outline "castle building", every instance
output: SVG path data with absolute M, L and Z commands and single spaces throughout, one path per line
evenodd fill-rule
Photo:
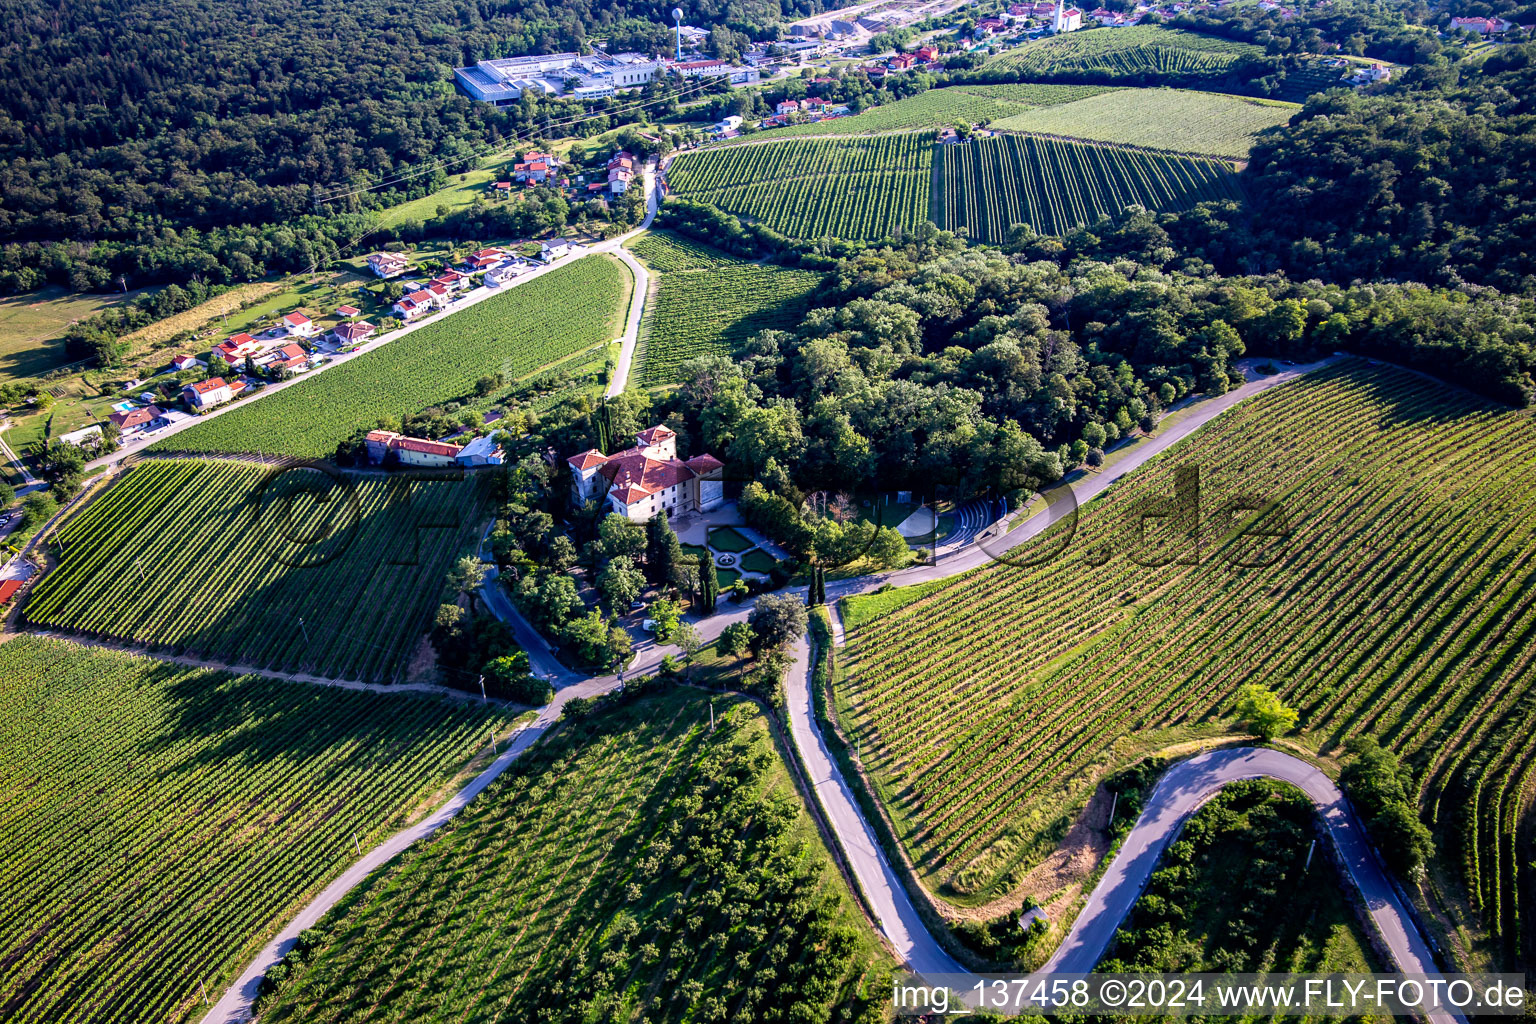
M 572 471 L 572 501 L 579 507 L 590 501 L 607 500 L 610 510 L 636 522 L 645 522 L 658 514 L 675 515 L 713 510 L 723 502 L 723 462 L 706 452 L 684 461 L 676 457 L 676 434 L 660 424 L 637 433 L 635 447 L 607 456 L 593 448 L 567 459 Z

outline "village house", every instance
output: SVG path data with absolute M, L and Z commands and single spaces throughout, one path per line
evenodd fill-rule
M 406 295 L 392 305 L 392 309 L 398 317 L 407 322 L 417 319 L 432 312 L 434 308 L 432 294 L 425 290 L 417 290 Z
M 335 310 L 336 315 L 345 319 L 351 319 L 360 315 L 362 311 L 358 308 L 350 305 L 339 305 Z
M 179 372 L 196 367 L 200 367 L 206 365 L 191 355 L 177 355 L 171 359 L 170 364 L 172 371 Z
M 234 389 L 221 377 L 214 377 L 207 380 L 188 385 L 181 390 L 183 397 L 191 407 L 201 410 L 209 409 L 229 401 L 234 397 Z
M 546 263 L 552 263 L 561 258 L 571 255 L 577 251 L 577 247 L 569 241 L 564 239 L 554 239 L 541 243 L 540 259 Z
M 146 407 L 138 407 L 130 410 L 114 412 L 108 418 L 119 430 L 124 439 L 136 436 L 152 428 L 163 415 L 163 411 L 154 405 Z
M 996 18 L 984 18 L 979 20 L 976 25 L 976 34 L 978 38 L 987 34 L 996 34 L 1002 32 L 1007 28 L 1006 24 L 1002 19 Z
M 557 170 L 561 163 L 556 157 L 548 153 L 534 151 L 526 154 L 513 166 L 513 176 L 516 181 L 538 183 L 545 183 L 551 174 Z
M 299 372 L 308 368 L 308 354 L 299 344 L 289 344 L 271 353 L 266 364 L 268 369 L 281 369 L 295 372 Z
M 892 56 L 887 62 L 887 66 L 892 69 L 899 70 L 909 69 L 915 65 L 918 59 L 915 54 L 905 53 L 900 53 Z
M 917 49 L 915 53 L 918 60 L 924 63 L 931 63 L 939 59 L 940 53 L 936 47 L 930 46 L 924 46 Z
M 250 335 L 242 332 L 232 336 L 214 347 L 211 352 L 213 356 L 222 360 L 226 365 L 235 366 L 249 356 L 257 354 L 263 346 Z
M 497 248 L 486 248 L 478 251 L 468 257 L 464 265 L 471 273 L 482 272 L 492 267 L 506 259 L 508 254 L 504 250 Z
M 338 325 L 331 333 L 332 339 L 339 345 L 349 345 L 358 344 L 371 338 L 376 333 L 376 327 L 365 320 L 352 323 Z
M 364 436 L 370 460 L 378 464 L 383 464 L 392 452 L 401 465 L 429 467 L 445 467 L 455 465 L 460 446 L 449 443 L 405 436 L 397 432 L 385 430 L 374 430 Z
M 799 112 L 801 108 L 799 101 L 786 99 L 778 102 L 775 108 L 775 114 L 782 117 Z
M 376 276 L 387 279 L 402 275 L 409 269 L 409 260 L 404 254 L 389 252 L 377 252 L 367 257 L 367 262 L 370 268 Z
M 498 287 L 510 281 L 520 274 L 526 268 L 520 263 L 508 262 L 487 272 L 484 277 L 485 284 L 492 287 Z
M 282 326 L 288 335 L 300 337 L 315 337 L 319 332 L 318 328 L 308 316 L 297 310 L 282 317 Z
M 455 458 L 459 465 L 469 467 L 492 465 L 503 465 L 506 453 L 495 440 L 493 434 L 476 438 L 462 447 Z
M 433 278 L 431 284 L 440 285 L 450 292 L 462 291 L 470 286 L 470 280 L 468 276 L 450 269 Z
M 658 424 L 636 434 L 636 446 L 607 457 L 594 448 L 567 459 L 572 471 L 572 500 L 578 508 L 590 501 L 607 502 L 608 508 L 634 522 L 644 522 L 661 513 L 668 516 L 713 510 L 723 502 L 722 462 L 706 452 L 684 461 L 676 457 L 676 433 Z
M 1467 30 L 1483 36 L 1507 32 L 1512 23 L 1496 17 L 1491 18 L 1485 17 L 1452 17 L 1450 24 L 1451 30 Z

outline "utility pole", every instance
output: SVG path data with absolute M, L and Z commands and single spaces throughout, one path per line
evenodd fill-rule
M 305 627 L 303 617 L 299 617 L 298 621 L 305 639 L 306 647 L 310 646 L 311 642 L 307 633 L 307 627 Z
M 492 729 L 489 734 L 491 747 L 493 751 L 493 755 L 499 754 L 494 734 L 494 729 Z
M 478 678 L 478 680 L 483 702 L 487 702 L 487 698 L 484 683 L 484 678 L 482 673 Z
M 206 993 L 206 989 L 202 980 L 203 979 L 199 979 L 199 986 L 203 1001 L 206 1007 L 209 1003 L 209 1001 Z
M 1115 812 L 1118 800 L 1118 792 L 1112 792 L 1112 803 L 1108 820 L 1108 826 L 1112 826 L 1113 824 Z
M 356 853 L 360 858 L 360 841 L 355 830 L 352 835 Z
M 710 710 L 710 732 L 713 733 L 715 726 L 713 708 L 713 698 L 711 697 L 709 706 Z
M 1311 860 L 1316 846 L 1316 839 L 1313 839 L 1309 845 L 1309 849 L 1304 866 L 1304 871 L 1309 870 Z

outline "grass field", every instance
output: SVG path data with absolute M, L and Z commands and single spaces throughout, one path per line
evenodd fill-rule
M 709 730 L 710 696 L 678 689 L 629 701 L 576 724 L 529 751 L 432 844 L 414 848 L 323 921 L 307 966 L 297 968 L 261 1019 L 269 1024 L 399 1020 L 577 1020 L 683 1022 L 718 1020 L 877 1021 L 888 997 L 889 962 L 859 917 L 800 801 L 762 713 L 741 698 L 714 696 L 715 730 Z M 865 982 L 870 1005 L 858 998 Z
M 853 629 L 839 699 L 924 882 L 964 902 L 1007 891 L 1064 812 L 1080 803 L 1107 767 L 1180 731 L 1217 729 L 1241 683 L 1262 681 L 1300 711 L 1301 743 L 1330 752 L 1356 733 L 1376 735 L 1412 768 L 1420 811 L 1437 832 L 1443 870 L 1461 877 L 1494 938 L 1528 950 L 1532 873 L 1513 868 L 1530 840 L 1529 787 L 1536 768 L 1536 521 L 1527 513 L 1536 484 L 1536 430 L 1527 416 L 1447 390 L 1406 371 L 1350 360 L 1242 403 L 1081 511 L 1069 549 L 1038 567 L 995 565 L 944 584 Z M 1147 497 L 1171 495 L 1177 466 L 1198 466 L 1203 545 L 1199 565 L 1165 564 L 1192 551 L 1150 528 L 1151 548 L 1134 547 L 1128 510 Z M 1231 538 L 1223 503 L 1238 494 L 1281 500 L 1288 537 L 1281 542 Z
M 1006 241 L 1011 224 L 1029 224 L 1040 234 L 1061 234 L 1136 204 L 1155 211 L 1187 209 L 1204 200 L 1242 197 L 1232 165 L 1211 159 L 1146 152 L 1103 144 L 1070 142 L 1041 136 L 1001 135 L 991 138 L 935 147 L 935 223 L 948 230 L 967 229 L 971 238 L 992 243 Z
M 90 317 L 143 294 L 139 291 L 122 294 L 77 294 L 56 285 L 33 292 L 0 298 L 0 382 L 16 378 L 37 377 L 71 362 L 64 350 L 63 333 L 73 321 Z
M 645 348 L 638 379 L 647 388 L 677 383 L 679 366 L 686 360 L 707 354 L 731 355 L 748 338 L 764 330 L 793 327 L 806 307 L 807 298 L 821 281 L 820 275 L 809 271 L 739 261 L 666 234 L 651 232 L 631 246 L 636 255 L 660 274 L 655 302 L 648 305 L 642 327 Z
M 398 416 L 467 395 L 479 377 L 500 373 L 514 380 L 620 334 L 632 277 L 612 256 L 582 258 L 296 385 L 160 441 L 151 450 L 278 453 L 320 459 L 332 456 L 339 442 L 376 425 L 381 416 Z
M 357 855 L 406 822 L 485 746 L 492 727 L 505 736 L 508 716 L 473 703 L 346 691 L 193 669 L 24 635 L 0 646 L 0 883 L 7 897 L 0 918 L 0 1001 L 11 1024 L 158 1024 L 199 1019 L 204 1009 L 200 983 L 214 996 L 242 970 L 266 935 Z
M 727 141 L 724 146 L 739 145 L 764 138 L 770 138 L 898 132 L 944 127 L 960 122 L 970 124 L 995 122 L 1037 107 L 1068 103 L 1108 91 L 1111 87 L 1087 85 L 1006 84 L 1002 85 L 968 85 L 929 90 L 911 97 L 863 111 L 856 115 L 771 129 L 764 135 L 754 134 Z
M 451 560 L 473 547 L 481 522 L 481 478 L 458 481 L 334 478 L 307 468 L 285 472 L 232 460 L 175 459 L 143 462 L 63 528 L 60 562 L 37 583 L 25 611 L 34 623 L 187 650 L 229 663 L 363 680 L 390 680 L 398 672 L 431 622 Z
M 1076 32 L 1027 42 L 988 61 L 985 68 L 992 71 L 1006 70 L 1025 76 L 1048 78 L 1053 75 L 1078 75 L 1086 73 L 1130 79 L 1139 84 L 1160 74 L 1193 75 L 1215 79 L 1225 77 L 1243 60 L 1264 55 L 1263 47 L 1216 37 L 1156 26 L 1137 26 Z
M 790 139 L 747 146 L 715 147 L 684 153 L 673 162 L 668 175 L 674 195 L 704 201 L 792 236 L 805 238 L 830 237 L 878 240 L 899 229 L 913 229 L 928 218 L 932 157 L 931 139 L 925 134 L 905 134 L 856 139 Z
M 1059 106 L 1031 110 L 994 122 L 994 128 L 1245 159 L 1258 133 L 1285 123 L 1300 106 L 1274 101 L 1187 90 L 1159 89 L 1122 89 Z
M 1379 969 L 1351 906 L 1359 901 L 1358 892 L 1324 856 L 1307 857 L 1312 840 L 1327 841 L 1317 828 L 1312 805 L 1302 792 L 1273 781 L 1253 780 L 1231 784 L 1193 816 L 1164 855 L 1146 890 L 1116 934 L 1113 954 L 1097 968 L 1102 972 L 1194 972 L 1367 973 Z

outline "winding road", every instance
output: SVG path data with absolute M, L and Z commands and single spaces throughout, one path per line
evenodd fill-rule
M 1338 789 L 1314 766 L 1270 749 L 1238 748 L 1215 751 L 1177 764 L 1168 771 L 1046 970 L 1065 973 L 1090 971 L 1139 894 L 1159 856 L 1190 815 L 1229 781 L 1263 776 L 1296 784 L 1318 805 L 1339 853 L 1401 972 L 1434 974 L 1433 958 Z M 930 933 L 836 765 L 815 721 L 812 692 L 812 650 L 804 637 L 793 647 L 793 663 L 785 682 L 791 736 L 815 794 L 877 924 L 898 954 L 919 974 L 964 974 L 964 970 Z M 617 676 L 584 677 L 561 666 L 542 637 L 525 622 L 492 579 L 482 592 L 489 608 L 512 626 L 537 672 L 548 676 L 558 695 L 488 768 L 430 817 L 388 839 L 334 880 L 270 941 L 203 1019 L 203 1024 L 228 1024 L 248 1020 L 257 982 L 299 936 L 370 873 L 450 819 L 553 725 L 568 700 L 605 693 L 620 685 Z M 942 546 L 936 563 L 827 585 L 833 600 L 888 584 L 907 585 L 945 578 L 975 569 L 1030 541 L 1118 480 L 1244 400 L 1326 364 L 1327 360 L 1252 380 L 1227 394 L 1186 405 L 1158 435 L 1121 448 L 1099 473 L 1075 474 L 1052 491 L 1057 498 L 1012 529 L 981 530 L 960 551 Z M 639 271 L 616 382 L 628 376 L 647 278 Z M 653 671 L 665 656 L 679 654 L 678 648 L 654 644 L 638 649 L 626 672 L 631 678 Z M 706 643 L 749 614 L 748 607 L 731 607 L 695 624 Z M 655 188 L 647 171 L 652 204 L 646 223 L 654 216 Z M 1456 1024 L 1451 1015 L 1439 1015 L 1435 1024 Z M 842 631 L 834 615 L 834 638 Z M 787 591 L 804 595 L 804 586 Z

